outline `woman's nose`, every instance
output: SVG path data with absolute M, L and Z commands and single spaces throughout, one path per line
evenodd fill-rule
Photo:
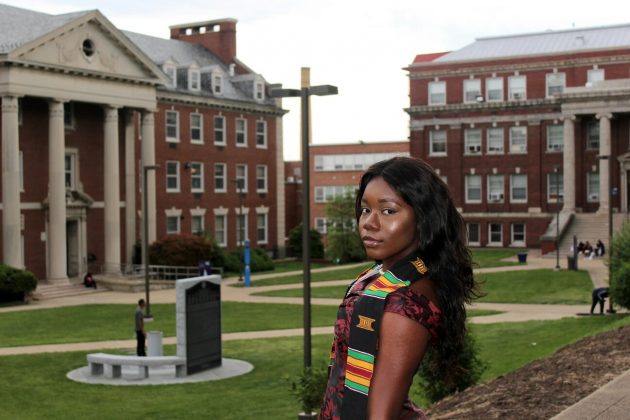
M 378 216 L 376 212 L 372 212 L 366 215 L 365 215 L 362 221 L 362 227 L 366 229 L 373 229 L 378 228 L 379 225 Z

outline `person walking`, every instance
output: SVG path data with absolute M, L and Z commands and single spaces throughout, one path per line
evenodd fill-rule
M 135 329 L 137 344 L 137 356 L 146 356 L 145 344 L 146 340 L 146 336 L 144 328 L 144 309 L 146 305 L 144 298 L 138 301 L 138 305 L 135 312 Z
M 609 296 L 609 287 L 601 287 L 593 290 L 592 293 L 592 305 L 590 310 L 590 314 L 593 314 L 595 307 L 599 302 L 600 308 L 600 314 L 603 314 L 604 310 L 605 299 Z

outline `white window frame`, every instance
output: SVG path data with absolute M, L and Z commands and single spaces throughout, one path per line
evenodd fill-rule
M 494 77 L 486 79 L 486 102 L 499 102 L 504 101 L 504 92 L 503 77 Z
M 555 72 L 546 74 L 546 98 L 552 98 L 555 94 L 559 94 L 563 93 L 566 86 L 566 74 L 563 72 Z
M 430 134 L 430 141 L 429 156 L 437 157 L 442 156 L 447 156 L 447 134 L 446 130 L 440 129 L 438 130 L 431 130 L 429 134 Z M 434 151 L 435 146 L 440 146 L 438 145 L 443 145 L 443 151 Z
M 487 175 L 487 199 L 488 203 L 504 203 L 505 179 L 504 175 L 495 174 Z M 498 186 L 494 186 L 495 182 L 496 184 L 500 183 L 500 187 Z
M 483 192 L 482 183 L 482 179 L 481 175 L 465 175 L 465 203 L 482 203 Z M 475 199 L 470 198 L 471 186 L 471 182 L 473 179 L 478 180 L 479 198 Z
M 175 143 L 179 142 L 180 135 L 179 112 L 175 110 L 167 110 L 165 113 L 165 133 L 166 141 Z M 175 136 L 169 135 L 169 127 L 175 131 Z M 174 121 L 169 121 L 169 116 L 174 117 Z
M 204 215 L 194 214 L 192 215 L 191 216 L 191 234 L 194 235 L 198 235 L 202 234 L 205 230 L 205 220 Z M 199 224 L 198 229 L 195 229 L 195 224 Z
M 547 152 L 563 152 L 564 132 L 564 128 L 562 124 L 547 125 Z M 558 131 L 558 133 L 552 133 L 552 131 Z
M 197 92 L 201 90 L 201 76 L 200 72 L 198 68 L 189 68 L 188 71 L 188 90 Z
M 464 132 L 465 142 L 464 155 L 482 155 L 482 130 L 478 128 L 468 128 Z
M 510 174 L 510 203 L 526 203 L 528 199 L 528 189 L 527 184 L 528 182 L 526 174 Z M 525 198 L 515 198 L 515 190 L 524 188 Z M 524 187 L 519 187 L 515 186 L 515 179 L 524 179 Z
M 189 167 L 191 178 L 191 193 L 202 193 L 205 191 L 204 178 L 204 166 L 203 162 L 190 162 L 190 169 Z M 194 186 L 196 179 L 199 183 L 199 187 L 194 187 Z
M 64 120 L 64 129 L 68 130 L 72 130 L 76 128 L 75 107 L 73 102 L 64 102 L 63 105 L 64 112 L 63 116 Z
M 599 150 L 601 138 L 600 140 L 600 123 L 598 119 L 594 121 L 590 121 L 587 125 L 586 136 L 586 149 L 595 150 Z
M 325 217 L 315 217 L 314 220 L 314 227 L 319 233 L 323 235 L 327 234 L 327 218 Z
M 526 224 L 524 223 L 511 223 L 510 226 L 511 246 L 520 247 L 525 246 L 526 244 Z M 516 226 L 522 226 L 522 232 L 523 233 L 519 233 L 520 236 L 522 234 L 522 240 L 517 240 L 516 237 Z
M 560 195 L 560 203 L 563 201 L 564 197 L 563 172 L 557 173 L 551 172 L 547 174 L 547 202 L 551 204 L 558 202 L 556 197 L 556 193 Z M 551 178 L 557 176 L 559 177 L 558 181 L 559 185 L 558 191 L 556 191 L 557 186 L 556 188 L 555 184 L 552 189 L 552 182 Z
M 505 131 L 503 127 L 492 127 L 487 129 L 486 134 L 487 154 L 504 154 L 505 148 Z M 492 138 L 493 133 L 500 133 L 501 142 L 500 145 L 500 149 L 498 144 L 494 144 L 493 140 L 497 140 Z
M 599 172 L 588 172 L 586 177 L 587 189 L 587 202 L 592 203 L 596 203 L 600 201 L 599 176 Z
M 500 223 L 494 223 L 490 222 L 492 223 L 488 223 L 488 245 L 491 246 L 503 246 L 503 225 Z M 499 231 L 498 232 L 500 236 L 500 237 L 499 241 L 494 241 L 492 235 L 492 230 L 493 226 L 497 226 L 499 227 Z
M 241 192 L 244 193 L 248 192 L 248 164 L 235 164 L 235 177 L 236 181 L 235 186 L 237 194 Z
M 167 235 L 176 235 L 181 233 L 181 222 L 182 210 L 180 209 L 170 208 L 172 209 L 165 209 L 165 214 L 166 216 L 165 221 L 166 225 L 165 229 Z M 175 221 L 176 229 L 170 229 L 170 221 Z
M 260 148 L 265 149 L 268 147 L 267 143 L 267 121 L 263 120 L 257 120 L 256 123 L 256 136 L 255 134 L 256 142 L 256 148 Z
M 428 83 L 428 105 L 444 105 L 447 103 L 446 94 L 446 81 L 433 81 Z
M 223 247 L 227 247 L 228 239 L 228 219 L 227 215 L 229 210 L 225 208 L 214 209 L 214 238 L 218 246 Z
M 167 76 L 168 81 L 166 85 L 168 87 L 175 88 L 177 85 L 177 70 L 175 65 L 171 64 L 164 64 L 163 66 L 163 70 L 164 72 Z
M 218 96 L 222 96 L 223 94 L 223 76 L 220 72 L 216 71 L 212 72 L 211 79 L 211 86 L 213 94 Z
M 463 93 L 464 103 L 477 103 L 477 97 L 481 95 L 481 79 L 465 79 L 463 82 Z
M 264 82 L 260 81 L 255 81 L 254 86 L 254 99 L 258 101 L 264 101 L 265 99 L 265 95 Z
M 180 193 L 180 161 L 166 161 L 165 164 L 166 168 L 165 169 L 165 174 L 166 192 L 171 193 Z M 169 185 L 169 180 L 174 180 L 176 185 L 177 186 L 171 187 Z M 174 167 L 175 173 L 170 172 Z
M 203 133 L 203 114 L 196 112 L 190 114 L 190 142 L 194 144 L 204 144 Z M 195 138 L 195 132 L 198 132 L 198 138 Z M 198 124 L 194 124 L 195 118 L 198 122 Z
M 600 82 L 605 80 L 605 73 L 604 69 L 596 68 L 592 68 L 594 69 L 589 69 L 587 72 L 587 83 L 591 86 L 595 83 Z
M 227 163 L 214 163 L 214 193 L 223 193 L 227 192 L 226 180 L 227 178 Z M 222 187 L 218 188 L 217 187 L 218 180 L 222 183 Z M 220 167 L 221 169 L 221 175 L 217 172 Z
M 508 98 L 513 101 L 520 100 L 527 100 L 527 76 L 523 75 L 508 76 Z
M 267 165 L 256 165 L 256 193 L 268 193 L 268 169 Z M 262 176 L 260 171 L 262 170 Z
M 466 223 L 467 237 L 468 245 L 473 246 L 480 246 L 481 242 L 481 235 L 480 224 L 478 223 L 473 222 L 469 223 Z M 477 233 L 477 239 L 476 241 L 469 239 L 471 238 L 470 231 L 471 233 L 470 227 L 474 225 L 475 227 L 476 225 Z
M 243 118 L 236 118 L 235 123 L 235 143 L 236 147 L 248 147 L 247 130 L 247 119 Z M 238 126 L 242 124 L 241 128 Z
M 213 117 L 213 130 L 214 144 L 220 146 L 226 146 L 226 121 L 225 117 L 221 115 L 218 115 Z
M 269 207 L 257 207 L 256 210 L 256 243 L 260 245 L 268 244 L 269 222 Z M 260 235 L 262 229 L 262 239 Z
M 65 150 L 64 159 L 64 184 L 66 189 L 75 190 L 77 189 L 79 182 L 79 160 L 78 149 L 74 148 L 70 148 Z M 70 164 L 70 169 L 65 165 L 69 162 Z M 21 190 L 23 190 L 23 179 L 22 181 Z
M 513 154 L 518 154 L 527 153 L 527 126 L 513 126 L 509 128 L 509 152 Z M 514 140 L 519 140 L 523 140 L 522 144 L 518 143 L 517 145 Z M 521 131 L 522 135 L 518 133 Z

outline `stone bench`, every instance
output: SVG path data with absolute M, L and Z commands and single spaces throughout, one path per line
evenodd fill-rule
M 139 366 L 138 377 L 143 380 L 149 376 L 149 367 L 175 366 L 176 377 L 186 377 L 186 359 L 176 356 L 150 356 L 146 357 L 108 354 L 104 353 L 87 354 L 87 359 L 91 375 L 94 376 L 104 375 L 109 378 L 121 378 L 122 366 Z M 104 366 L 111 366 L 111 369 L 105 370 Z

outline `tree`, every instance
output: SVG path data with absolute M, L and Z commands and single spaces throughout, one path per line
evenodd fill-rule
M 610 289 L 610 294 L 613 302 L 618 305 L 630 309 L 630 223 L 625 223 L 620 231 L 614 235 L 612 247 L 608 250 L 611 254 L 609 261 L 609 267 L 612 275 Z
M 344 193 L 333 198 L 326 206 L 328 243 L 327 249 L 327 253 L 333 261 L 345 262 L 362 261 L 366 259 L 365 251 L 360 238 L 357 232 L 355 214 L 355 195 L 353 189 L 347 188 Z
M 289 232 L 289 240 L 288 247 L 290 254 L 300 259 L 302 255 L 302 224 L 299 224 Z M 310 231 L 310 257 L 320 259 L 324 257 L 324 249 L 320 233 L 316 230 L 312 229 Z

